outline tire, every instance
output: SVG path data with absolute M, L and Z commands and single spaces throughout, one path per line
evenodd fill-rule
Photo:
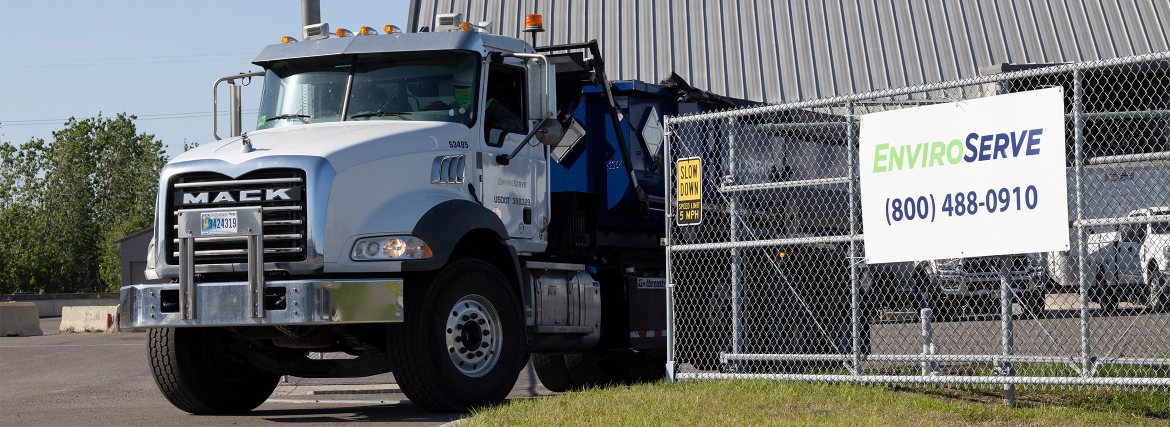
M 232 343 L 228 332 L 209 328 L 154 328 L 148 333 L 149 357 L 153 376 L 161 392 L 175 407 L 193 414 L 230 414 L 248 412 L 262 404 L 271 395 L 279 380 L 280 375 L 260 370 L 247 362 Z
M 405 395 L 415 404 L 432 411 L 459 412 L 503 402 L 513 387 L 528 358 L 523 320 L 519 299 L 510 283 L 498 269 L 485 261 L 472 258 L 460 258 L 452 261 L 431 280 L 407 285 L 405 299 L 405 323 L 388 328 L 388 351 L 394 367 L 394 374 Z
M 531 357 L 532 363 L 539 379 L 544 386 L 551 391 L 558 392 L 563 392 L 575 389 L 575 385 L 569 373 L 565 363 L 564 355 L 557 353 L 534 353 Z
M 1091 299 L 1099 304 L 1102 310 L 1108 314 L 1116 312 L 1120 300 L 1119 290 L 1112 287 L 1102 278 L 1098 278 L 1096 285 L 1092 290 Z
M 609 373 L 595 355 L 590 353 L 576 353 L 574 354 L 564 354 L 564 360 L 569 376 L 572 380 L 573 384 L 573 389 L 584 389 L 596 387 L 602 387 L 617 383 L 613 375 Z
M 1025 312 L 1021 313 L 1024 318 L 1035 319 L 1043 318 L 1046 308 L 1045 292 L 1035 292 L 1035 295 L 1030 294 L 1021 299 L 1020 303 L 1022 308 Z
M 645 351 L 630 354 L 630 363 L 629 378 L 632 383 L 642 383 L 658 381 L 665 378 L 666 374 L 666 358 L 665 351 Z
M 1154 268 L 1147 272 L 1146 298 L 1145 303 L 1147 311 L 1163 311 L 1166 307 L 1166 296 L 1165 281 L 1162 277 L 1160 271 Z

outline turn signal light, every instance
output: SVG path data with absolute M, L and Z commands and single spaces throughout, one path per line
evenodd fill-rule
M 292 43 L 298 41 L 296 39 L 290 36 L 284 36 L 282 37 L 281 38 L 281 43 L 283 44 L 287 44 Z
M 466 22 L 462 22 L 459 26 L 460 30 L 464 31 L 468 31 L 472 28 L 470 23 L 465 21 Z
M 374 29 L 368 26 L 363 26 L 359 28 L 358 34 L 365 36 L 366 35 L 374 35 L 379 34 Z
M 344 37 L 353 36 L 352 32 L 344 28 L 339 28 L 335 31 L 335 35 L 338 37 Z

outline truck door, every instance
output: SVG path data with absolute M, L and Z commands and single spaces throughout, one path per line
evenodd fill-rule
M 1142 283 L 1142 274 L 1140 256 L 1142 243 L 1146 236 L 1147 224 L 1127 224 L 1118 226 L 1117 278 L 1119 283 Z M 1146 217 L 1146 213 L 1136 213 L 1129 216 L 1134 218 Z
M 534 239 L 540 237 L 541 224 L 544 219 L 538 209 L 542 202 L 536 198 L 545 193 L 547 184 L 542 168 L 547 168 L 547 162 L 544 157 L 544 147 L 534 139 L 505 165 L 497 161 L 498 156 L 509 154 L 519 145 L 534 124 L 527 119 L 525 69 L 520 66 L 504 64 L 490 64 L 488 71 L 483 119 L 484 141 L 483 148 L 483 205 L 499 216 L 513 239 Z

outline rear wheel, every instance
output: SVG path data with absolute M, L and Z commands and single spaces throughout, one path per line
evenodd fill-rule
M 489 263 L 476 259 L 465 258 L 454 260 L 428 283 L 417 283 L 406 287 L 405 324 L 390 326 L 388 348 L 393 361 L 394 373 L 403 391 L 411 401 L 426 409 L 437 411 L 464 411 L 473 408 L 502 402 L 514 386 L 518 375 L 528 358 L 519 299 L 502 273 Z
M 542 384 L 548 389 L 555 392 L 565 392 L 576 387 L 569 373 L 565 363 L 564 355 L 557 353 L 534 353 L 532 356 L 532 362 L 537 375 Z
M 249 363 L 244 356 L 244 342 L 235 340 L 227 331 L 207 328 L 157 328 L 148 331 L 149 357 L 153 376 L 161 392 L 177 408 L 193 414 L 226 414 L 247 412 L 261 405 L 272 393 L 279 379 L 279 375 L 261 370 Z
M 615 380 L 614 376 L 609 372 L 599 359 L 596 354 L 590 353 L 573 353 L 564 355 L 565 364 L 567 368 L 569 376 L 573 381 L 573 389 L 582 389 L 594 387 L 601 387 L 620 382 Z

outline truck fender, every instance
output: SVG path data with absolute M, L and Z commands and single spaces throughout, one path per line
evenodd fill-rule
M 436 270 L 447 264 L 448 260 L 458 244 L 466 235 L 477 230 L 487 230 L 506 242 L 508 234 L 501 220 L 494 213 L 480 205 L 468 200 L 449 200 L 438 204 L 427 211 L 418 221 L 411 234 L 425 241 L 432 248 L 433 258 L 403 263 L 403 271 L 431 271 Z M 515 250 L 510 250 L 511 257 L 515 260 Z M 501 268 L 507 275 L 511 268 Z

